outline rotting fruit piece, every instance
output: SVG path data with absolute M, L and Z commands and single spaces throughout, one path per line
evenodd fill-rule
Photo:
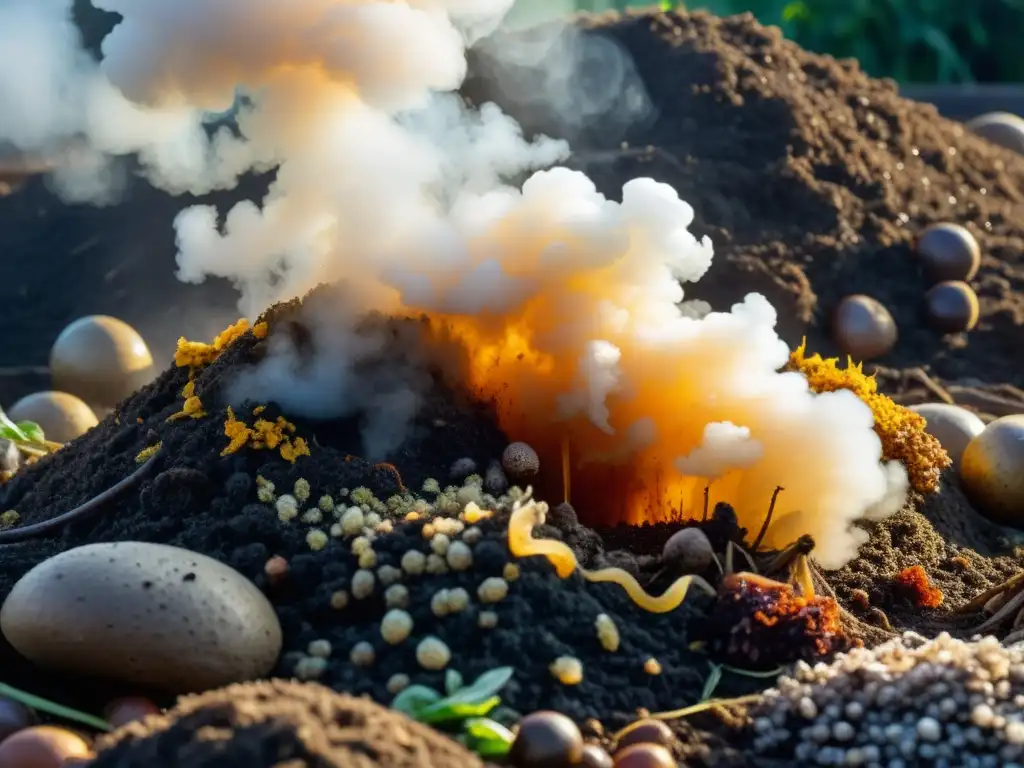
M 943 591 L 931 585 L 930 581 L 922 565 L 915 565 L 904 569 L 897 574 L 896 581 L 904 590 L 908 592 L 917 607 L 935 608 L 941 605 L 944 600 Z
M 697 633 L 711 657 L 736 667 L 748 669 L 768 669 L 800 660 L 811 661 L 849 649 L 854 642 L 841 626 L 839 605 L 831 597 L 815 596 L 808 599 L 797 594 L 793 586 L 751 573 L 742 572 L 725 576 L 720 586 L 716 603 Z
M 898 460 L 905 466 L 912 488 L 922 494 L 937 491 L 941 472 L 951 464 L 951 459 L 936 438 L 925 431 L 926 420 L 918 414 L 896 403 L 890 398 L 878 392 L 876 379 L 863 373 L 862 364 L 855 364 L 849 359 L 845 369 L 838 368 L 838 358 L 823 359 L 819 354 L 806 357 L 806 340 L 791 353 L 788 368 L 804 375 L 811 389 L 817 392 L 830 392 L 842 389 L 850 390 L 870 407 L 874 415 L 874 430 L 881 440 L 884 460 Z
M 182 337 L 178 341 L 174 359 L 176 367 L 200 368 L 211 363 L 232 343 L 242 336 L 249 328 L 249 320 L 242 318 L 217 335 L 212 343 L 196 342 L 189 341 Z M 266 336 L 268 329 L 266 322 L 260 322 L 252 327 L 252 334 L 260 340 Z

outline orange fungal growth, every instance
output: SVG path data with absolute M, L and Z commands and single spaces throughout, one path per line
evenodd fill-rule
M 790 355 L 789 368 L 803 373 L 814 392 L 829 392 L 846 389 L 854 393 L 870 407 L 874 416 L 874 428 L 882 443 L 884 460 L 899 460 L 905 466 L 912 488 L 921 493 L 936 492 L 942 470 L 950 466 L 952 461 L 937 439 L 925 431 L 926 422 L 924 418 L 877 391 L 877 379 L 863 373 L 862 363 L 855 364 L 849 359 L 845 368 L 838 368 L 838 358 L 825 359 L 818 354 L 806 357 L 806 340 Z
M 915 565 L 904 569 L 897 574 L 896 582 L 910 593 L 918 607 L 936 608 L 943 603 L 944 596 L 941 590 L 931 585 L 929 578 L 921 565 Z

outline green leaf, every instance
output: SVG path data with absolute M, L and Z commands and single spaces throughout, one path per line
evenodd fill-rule
M 0 411 L 0 428 L 4 437 L 8 439 L 28 440 L 29 439 L 21 430 L 6 414 L 1 408 Z
M 445 676 L 445 688 L 446 694 L 450 696 L 454 694 L 463 687 L 463 677 L 459 672 L 453 669 L 447 669 Z
M 510 667 L 500 667 L 486 672 L 479 676 L 473 683 L 462 687 L 450 697 L 451 701 L 457 703 L 477 703 L 488 699 L 498 693 L 507 684 L 514 674 L 514 669 Z
M 43 442 L 45 438 L 44 432 L 39 424 L 29 421 L 17 422 L 16 426 L 23 432 L 30 441 L 39 442 Z
M 442 695 L 437 691 L 424 685 L 410 685 L 395 696 L 391 703 L 391 708 L 415 719 L 419 719 L 420 712 L 442 701 Z
M 455 697 L 444 699 L 417 712 L 416 719 L 427 724 L 436 724 L 461 720 L 468 718 L 485 716 L 500 704 L 500 699 L 497 695 L 481 702 L 464 702 L 454 701 Z
M 502 725 L 488 718 L 469 718 L 464 725 L 465 741 L 468 747 L 482 757 L 489 758 L 495 758 L 507 755 L 515 738 L 514 734 Z
M 718 664 L 710 663 L 711 670 L 701 693 L 701 701 L 709 700 L 716 689 L 722 678 L 723 673 L 722 666 Z

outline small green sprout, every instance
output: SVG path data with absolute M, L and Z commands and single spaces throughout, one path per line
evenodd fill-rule
M 60 446 L 45 439 L 45 435 L 39 424 L 31 421 L 21 421 L 17 423 L 10 419 L 4 411 L 0 408 L 0 437 L 11 441 L 24 453 L 30 456 L 42 456 L 48 454 Z
M 391 708 L 423 723 L 458 731 L 458 740 L 468 748 L 485 758 L 497 758 L 507 754 L 515 737 L 505 726 L 486 716 L 500 704 L 500 698 L 497 694 L 510 680 L 514 671 L 511 667 L 502 667 L 484 673 L 469 685 L 463 685 L 462 675 L 450 669 L 445 676 L 445 694 L 425 685 L 411 685 L 398 694 L 391 703 Z

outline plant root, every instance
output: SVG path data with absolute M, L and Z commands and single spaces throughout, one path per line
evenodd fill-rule
M 131 474 L 106 490 L 75 508 L 53 518 L 26 526 L 22 526 L 0 532 L 0 546 L 11 544 L 46 534 L 59 529 L 71 522 L 85 518 L 125 491 L 138 484 L 156 466 L 156 460 L 163 452 L 162 448 Z

